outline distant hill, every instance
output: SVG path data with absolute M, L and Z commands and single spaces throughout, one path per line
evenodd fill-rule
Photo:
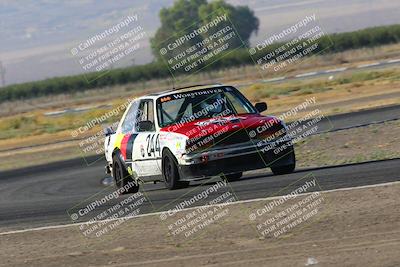
M 69 52 L 72 47 L 93 34 L 97 33 L 114 24 L 129 13 L 136 12 L 141 16 L 141 22 L 148 34 L 152 35 L 159 25 L 158 14 L 161 8 L 172 4 L 174 0 L 121 0 L 117 1 L 99 0 L 72 0 L 68 1 L 34 0 L 23 1 L 3 0 L 0 4 L 1 27 L 0 58 L 7 70 L 6 78 L 7 84 L 39 80 L 56 76 L 72 75 L 82 73 L 82 69 L 72 57 Z M 329 33 L 355 30 L 368 27 L 400 23 L 400 1 L 384 0 L 365 1 L 365 0 L 252 0 L 247 1 L 237 0 L 227 0 L 227 2 L 237 5 L 247 4 L 260 19 L 260 29 L 257 37 L 253 35 L 252 42 L 259 41 L 268 35 L 281 30 L 307 15 L 315 13 L 322 28 Z M 134 61 L 136 65 L 150 62 L 153 58 L 148 47 L 136 56 Z

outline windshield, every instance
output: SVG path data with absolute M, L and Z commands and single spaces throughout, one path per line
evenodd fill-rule
M 184 123 L 196 120 L 217 117 L 242 114 L 256 113 L 256 111 L 252 105 L 235 89 L 231 87 L 223 87 L 219 88 L 213 88 L 173 94 L 162 97 L 157 100 L 157 113 L 160 127 L 163 127 L 179 123 Z

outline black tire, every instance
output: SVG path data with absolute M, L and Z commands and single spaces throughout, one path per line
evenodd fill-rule
M 126 190 L 122 191 L 121 194 L 126 194 L 137 193 L 139 190 L 139 186 L 128 172 L 125 167 L 124 164 L 122 164 L 118 154 L 113 155 L 113 163 L 112 167 L 113 175 L 117 188 L 119 189 L 123 188 L 130 183 L 132 183 L 136 184 L 135 186 L 131 186 Z
M 288 156 L 289 157 L 291 157 L 293 161 L 293 164 L 286 165 L 282 166 L 277 166 L 275 167 L 271 166 L 271 171 L 272 171 L 274 175 L 278 175 L 289 174 L 293 172 L 295 170 L 296 164 L 295 154 L 293 150 L 292 151 Z
M 239 172 L 237 173 L 230 174 L 226 175 L 224 175 L 221 177 L 229 182 L 237 181 L 238 180 L 243 176 L 243 172 Z
M 177 162 L 174 156 L 167 150 L 166 150 L 163 156 L 162 163 L 162 172 L 164 180 L 166 187 L 170 190 L 186 187 L 190 184 L 186 181 L 179 181 L 180 177 L 179 171 L 177 166 Z
M 278 175 L 289 174 L 293 172 L 295 168 L 295 164 L 293 164 L 289 165 L 276 167 L 271 167 L 271 169 L 274 175 Z

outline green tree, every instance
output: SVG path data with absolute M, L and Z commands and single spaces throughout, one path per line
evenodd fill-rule
M 168 8 L 162 8 L 159 14 L 160 19 L 161 23 L 161 27 L 157 31 L 155 35 L 151 40 L 151 44 L 153 55 L 157 58 L 161 57 L 159 51 L 161 43 L 179 33 L 185 30 L 188 26 L 199 20 L 198 10 L 201 5 L 206 5 L 208 1 L 204 0 L 177 0 L 172 7 Z
M 255 16 L 253 11 L 246 6 L 239 6 L 235 7 L 223 1 L 225 0 L 219 0 L 208 3 L 210 4 L 199 6 L 199 16 L 201 20 L 202 24 L 213 21 L 217 16 L 227 14 L 230 21 L 228 19 L 227 25 L 232 25 L 232 23 L 246 46 L 249 46 L 249 40 L 253 32 L 257 33 L 259 26 L 259 19 Z M 234 38 L 233 40 L 237 42 L 233 44 L 233 47 L 241 46 L 240 38 Z M 217 30 L 225 26 L 220 26 Z
M 257 32 L 259 25 L 259 20 L 249 8 L 245 6 L 238 6 L 236 7 L 226 3 L 222 0 L 213 1 L 209 3 L 205 0 L 177 0 L 171 8 L 163 8 L 160 12 L 161 27 L 157 31 L 155 35 L 151 40 L 151 45 L 154 56 L 160 60 L 160 49 L 165 41 L 173 37 L 179 37 L 185 34 L 188 34 L 198 27 L 212 21 L 215 17 L 226 14 L 233 23 L 245 45 L 248 45 L 250 37 L 253 32 Z M 202 41 L 216 30 L 207 33 L 207 36 L 197 36 L 185 45 L 188 47 Z M 231 44 L 234 49 L 242 44 L 239 38 L 234 38 L 236 43 Z M 218 25 L 218 30 L 231 23 L 229 21 L 222 25 Z

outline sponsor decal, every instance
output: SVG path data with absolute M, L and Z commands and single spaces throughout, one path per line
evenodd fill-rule
M 172 100 L 172 99 L 169 95 L 168 97 L 164 97 L 160 98 L 161 103 L 166 102 Z
M 141 156 L 144 157 L 145 157 L 145 150 L 143 145 L 141 143 L 140 148 Z
M 230 123 L 239 123 L 241 119 L 242 120 L 247 119 L 244 117 L 231 117 L 227 118 L 213 118 L 209 120 L 195 123 L 196 126 L 202 127 L 207 126 L 211 124 L 217 124 L 222 126 L 223 125 Z
M 217 89 L 213 89 L 201 90 L 193 91 L 185 93 L 174 94 L 171 96 L 175 99 L 178 99 L 190 97 L 205 95 L 213 94 L 217 93 L 221 93 L 224 91 L 220 88 L 215 88 Z

